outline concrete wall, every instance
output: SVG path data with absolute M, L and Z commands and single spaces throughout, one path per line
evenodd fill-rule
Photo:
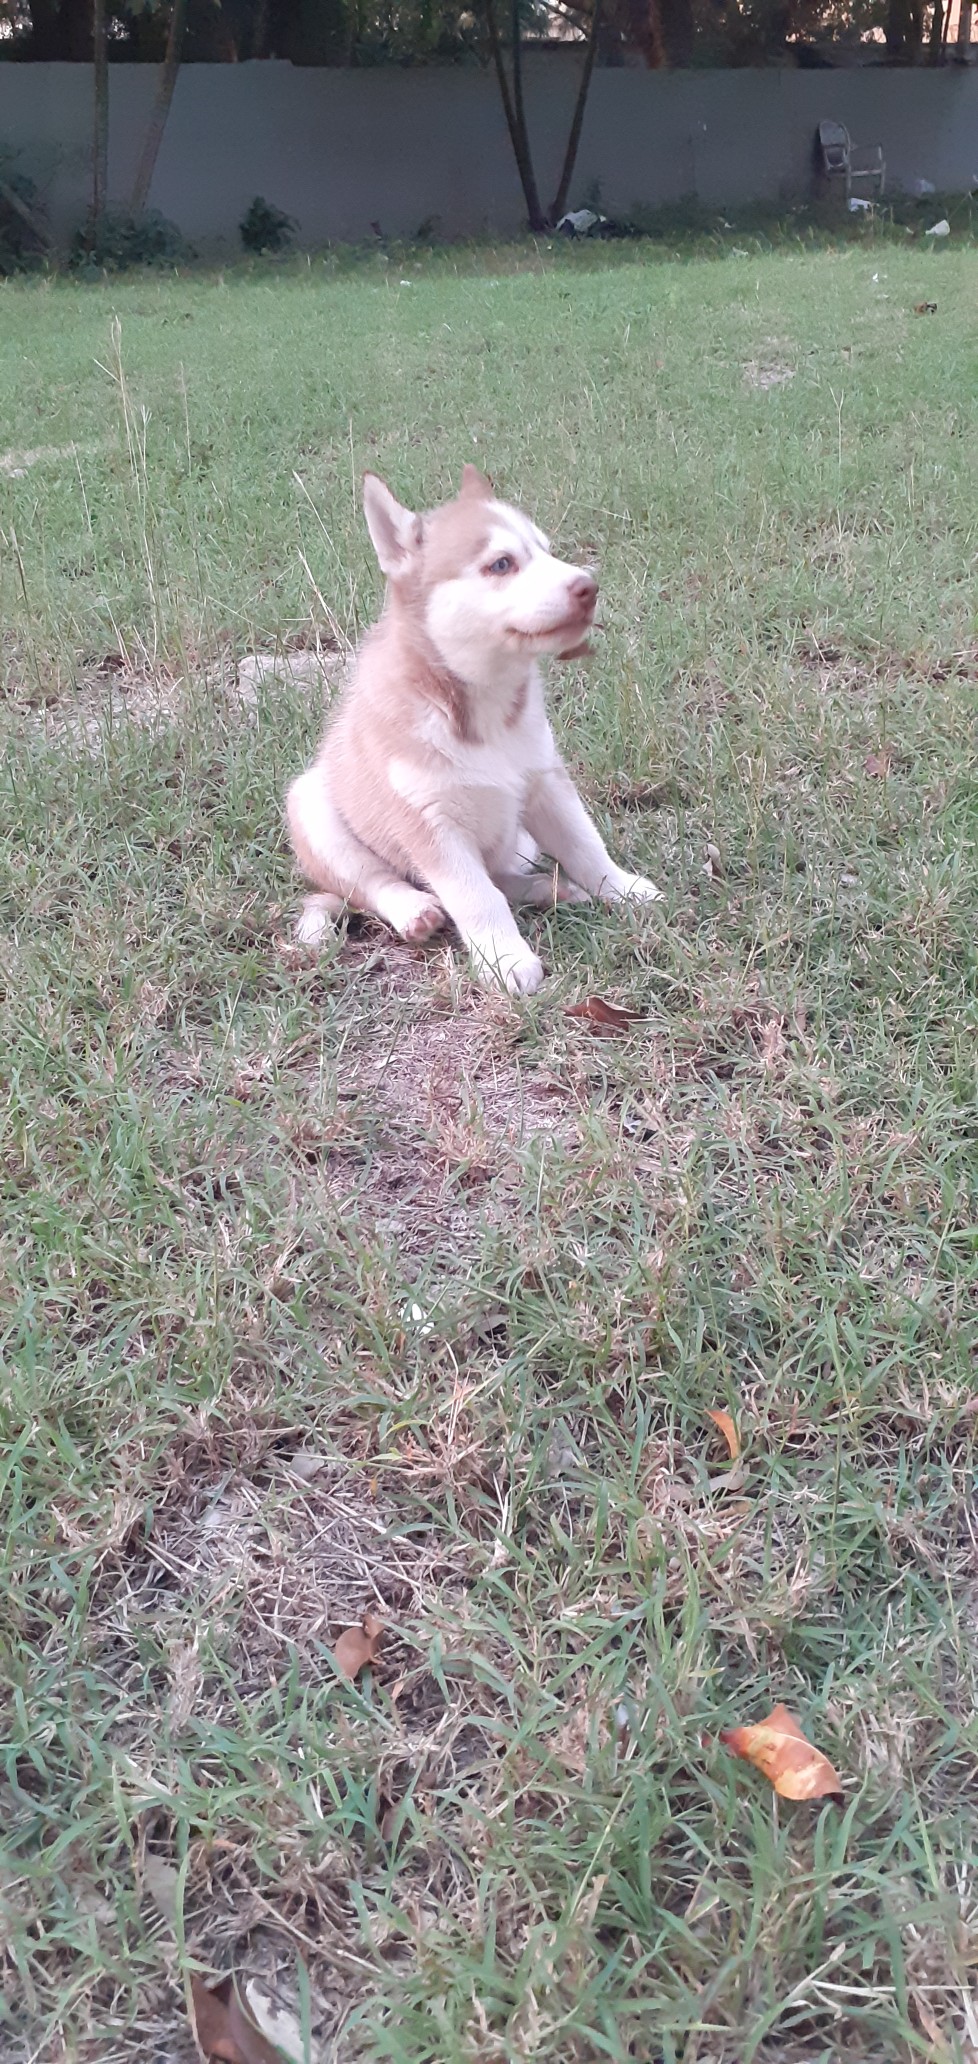
M 222 66 L 186 66 L 179 77 L 150 200 L 203 247 L 236 238 L 237 224 L 256 192 L 296 217 L 305 243 L 365 238 L 376 220 L 387 234 L 413 235 L 432 216 L 447 235 L 517 231 L 524 210 L 494 77 L 475 68 L 361 71 L 298 69 L 278 61 Z M 694 195 L 718 206 L 805 194 L 811 181 L 813 131 L 825 115 L 845 121 L 857 143 L 882 143 L 893 188 L 925 176 L 940 190 L 964 190 L 978 181 L 978 73 L 950 68 L 937 71 L 844 70 L 812 74 L 790 70 L 664 73 L 598 69 L 594 76 L 572 197 L 600 178 L 604 205 L 612 211 Z M 19 165 L 42 179 L 59 231 L 81 218 L 88 198 L 92 86 L 88 67 L 0 63 L 0 148 L 21 150 Z M 542 192 L 554 189 L 574 96 L 578 61 L 575 53 L 546 53 L 527 59 L 527 92 Z M 110 193 L 122 203 L 132 176 L 157 80 L 150 66 L 111 67 Z

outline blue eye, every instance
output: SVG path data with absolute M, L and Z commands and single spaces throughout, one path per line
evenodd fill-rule
M 505 575 L 514 570 L 515 562 L 511 556 L 503 554 L 486 569 L 490 575 Z

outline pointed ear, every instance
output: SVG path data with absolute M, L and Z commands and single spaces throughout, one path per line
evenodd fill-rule
M 494 492 L 492 482 L 472 464 L 467 463 L 463 466 L 460 492 L 464 495 L 471 495 L 483 498 L 491 498 Z
M 384 482 L 375 474 L 369 472 L 364 475 L 363 504 L 367 525 L 381 569 L 387 578 L 395 578 L 406 570 L 412 553 L 421 542 L 422 528 L 421 519 L 398 502 Z

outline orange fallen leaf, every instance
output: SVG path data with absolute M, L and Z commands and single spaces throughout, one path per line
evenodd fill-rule
M 795 1800 L 806 1800 L 826 1796 L 841 1797 L 842 1789 L 839 1777 L 824 1755 L 809 1743 L 797 1722 L 784 1706 L 778 1704 L 763 1723 L 721 1731 L 720 1740 L 737 1756 L 750 1763 L 770 1780 L 778 1795 Z
M 192 1974 L 190 1983 L 193 2032 L 199 2053 L 205 2064 L 282 2064 L 281 2052 L 272 2045 L 251 2019 L 243 2005 L 233 1976 L 228 1975 L 215 1986 L 207 1986 L 201 1976 Z
M 870 777 L 883 779 L 889 774 L 892 764 L 892 756 L 888 749 L 884 749 L 879 752 L 872 752 L 867 755 L 864 763 L 866 772 Z
M 641 1018 L 641 1014 L 609 1003 L 600 996 L 590 996 L 577 1003 L 567 1007 L 565 1015 L 584 1020 L 593 1027 L 603 1031 L 622 1031 Z
M 706 1415 L 717 1427 L 725 1439 L 731 1460 L 736 1461 L 741 1453 L 740 1438 L 732 1416 L 723 1409 L 708 1409 Z
M 341 1673 L 352 1681 L 356 1678 L 361 1670 L 374 1661 L 383 1630 L 383 1623 L 377 1614 L 371 1610 L 366 1613 L 361 1627 L 349 1628 L 342 1633 L 335 1644 L 333 1652 L 335 1662 Z

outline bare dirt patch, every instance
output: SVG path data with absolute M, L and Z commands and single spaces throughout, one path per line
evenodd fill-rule
M 789 384 L 796 376 L 796 369 L 779 360 L 775 359 L 767 362 L 754 360 L 746 362 L 743 369 L 744 379 L 747 386 L 757 391 L 765 391 Z
M 520 1017 L 508 1000 L 479 990 L 457 993 L 457 947 L 442 945 L 423 955 L 372 930 L 346 944 L 345 953 L 359 960 L 366 980 L 380 973 L 389 1009 L 383 1037 L 344 1051 L 343 1086 L 366 1120 L 377 1122 L 377 1145 L 364 1166 L 363 1155 L 331 1154 L 325 1173 L 326 1186 L 338 1203 L 355 1201 L 360 1218 L 389 1240 L 401 1259 L 415 1266 L 442 1257 L 447 1268 L 456 1270 L 460 1252 L 474 1249 L 509 1210 L 523 1176 L 523 1152 L 540 1135 L 572 1152 L 577 1142 L 580 1105 L 573 1081 L 519 1051 Z

